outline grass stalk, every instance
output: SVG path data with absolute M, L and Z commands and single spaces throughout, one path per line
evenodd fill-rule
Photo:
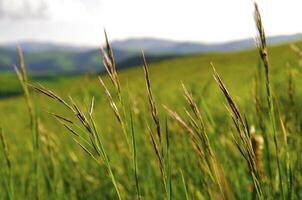
M 168 120 L 166 118 L 165 122 L 166 132 L 166 151 L 165 158 L 166 164 L 165 164 L 167 180 L 166 182 L 167 186 L 167 199 L 170 200 L 172 199 L 172 185 L 171 166 L 170 149 L 170 136 L 168 124 Z
M 40 191 L 39 184 L 39 170 L 40 142 L 40 137 L 38 127 L 39 126 L 35 109 L 34 109 L 29 90 L 28 83 L 28 78 L 26 69 L 25 64 L 23 52 L 20 46 L 17 47 L 18 61 L 18 66 L 15 65 L 13 66 L 18 78 L 24 92 L 25 97 L 27 105 L 28 113 L 29 113 L 30 125 L 33 138 L 32 142 L 33 148 L 32 156 L 33 160 L 33 165 L 35 174 L 34 177 L 34 189 L 35 199 L 40 199 L 39 194 L 39 189 Z
M 190 200 L 187 187 L 185 178 L 183 173 L 181 169 L 180 170 L 180 171 L 182 182 L 185 195 L 186 199 L 186 200 Z
M 120 124 L 123 132 L 126 138 L 126 142 L 127 142 L 129 148 L 131 148 L 130 141 L 129 137 L 130 137 L 127 131 L 128 129 L 125 101 L 122 95 L 121 87 L 117 72 L 115 59 L 113 54 L 113 50 L 109 42 L 109 40 L 106 32 L 104 29 L 105 41 L 105 48 L 102 48 L 101 50 L 103 57 L 103 63 L 109 76 L 112 83 L 115 89 L 115 91 L 118 97 L 118 101 L 122 110 L 122 112 L 120 112 L 118 107 L 116 105 L 108 89 L 100 76 L 99 78 L 100 82 L 105 91 L 107 97 L 111 107 L 117 117 L 118 121 Z
M 130 111 L 131 128 L 132 138 L 133 154 L 133 164 L 135 180 L 136 190 L 137 194 L 137 198 L 138 200 L 142 199 L 141 196 L 140 188 L 139 184 L 138 171 L 137 158 L 137 154 L 135 134 L 133 120 L 132 112 Z
M 166 199 L 170 200 L 172 197 L 171 173 L 170 152 L 169 134 L 167 122 L 166 120 L 166 136 L 167 137 L 163 138 L 161 127 L 159 114 L 157 109 L 151 88 L 151 83 L 148 68 L 147 62 L 143 50 L 142 52 L 143 64 L 145 79 L 147 93 L 147 97 L 149 105 L 149 110 L 151 114 L 152 119 L 155 126 L 156 132 L 156 136 L 153 132 L 152 130 L 148 125 L 151 139 L 154 150 L 156 154 L 160 169 L 162 177 L 162 181 L 165 189 L 166 195 Z M 164 145 L 164 138 L 166 142 Z
M 14 200 L 15 198 L 14 186 L 13 179 L 12 168 L 12 164 L 9 153 L 8 148 L 8 146 L 4 136 L 3 130 L 0 126 L 0 141 L 1 147 L 5 160 L 6 167 L 8 172 L 6 177 L 3 178 L 6 179 L 6 182 L 8 198 L 10 200 Z
M 88 110 L 88 118 L 81 110 L 71 98 L 70 99 L 71 103 L 72 104 L 68 103 L 59 96 L 50 90 L 43 87 L 32 86 L 35 90 L 44 95 L 56 101 L 64 106 L 73 114 L 77 117 L 79 123 L 84 127 L 85 131 L 84 131 L 87 135 L 89 137 L 89 141 L 80 136 L 80 134 L 75 131 L 69 126 L 65 124 L 66 123 L 70 123 L 70 125 L 75 125 L 71 120 L 61 116 L 62 115 L 54 114 L 54 115 L 60 122 L 64 121 L 65 123 L 62 123 L 67 130 L 71 132 L 73 136 L 79 137 L 84 143 L 74 138 L 73 139 L 83 150 L 88 155 L 100 165 L 102 166 L 99 161 L 98 157 L 94 156 L 94 153 L 86 147 L 88 143 L 88 146 L 93 149 L 96 154 L 101 157 L 106 166 L 108 173 L 116 192 L 118 199 L 122 199 L 116 180 L 115 176 L 114 176 L 110 162 L 102 141 L 100 137 L 100 134 L 97 129 L 93 116 L 94 98 L 92 98 L 91 104 Z
M 243 118 L 243 116 L 239 110 L 239 109 L 235 102 L 231 96 L 225 85 L 216 71 L 213 65 L 212 64 L 214 72 L 214 77 L 219 87 L 226 99 L 228 103 L 230 108 L 229 112 L 235 126 L 237 133 L 237 135 L 233 134 L 234 141 L 236 145 L 236 146 L 243 157 L 246 161 L 248 165 L 251 177 L 253 181 L 254 187 L 257 193 L 257 197 L 260 199 L 264 198 L 263 194 L 262 183 L 256 162 L 256 158 L 254 150 L 253 151 L 251 136 L 249 126 L 245 116 Z
M 285 199 L 284 189 L 283 184 L 283 180 L 281 170 L 281 163 L 279 155 L 278 151 L 279 152 L 280 151 L 278 143 L 276 125 L 275 112 L 272 94 L 271 90 L 270 77 L 270 68 L 269 63 L 268 52 L 266 43 L 266 39 L 264 30 L 261 17 L 258 6 L 255 2 L 254 7 L 255 5 L 255 13 L 254 13 L 256 25 L 258 32 L 257 46 L 259 53 L 260 56 L 264 66 L 265 72 L 266 89 L 267 99 L 267 103 L 269 110 L 269 116 L 271 123 L 273 131 L 273 137 L 275 150 L 277 166 L 278 170 L 278 174 L 280 181 L 280 189 L 282 196 L 283 199 Z

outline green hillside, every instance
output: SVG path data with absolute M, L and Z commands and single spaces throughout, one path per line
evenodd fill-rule
M 246 165 L 231 137 L 235 130 L 225 106 L 225 99 L 213 77 L 212 62 L 251 126 L 255 127 L 256 133 L 260 134 L 259 122 L 253 99 L 254 81 L 259 69 L 260 59 L 256 50 L 227 53 L 216 53 L 200 55 L 193 55 L 165 60 L 148 65 L 155 102 L 158 109 L 163 131 L 166 118 L 170 135 L 171 189 L 174 199 L 185 199 L 186 194 L 192 199 L 221 199 L 220 194 L 209 176 L 199 164 L 187 132 L 168 116 L 162 105 L 166 105 L 170 108 L 179 112 L 184 116 L 184 108 L 189 108 L 183 96 L 181 82 L 189 88 L 201 110 L 211 142 L 223 169 L 234 199 L 253 199 L 253 185 Z M 35 194 L 42 198 L 47 196 L 51 199 L 117 199 L 116 193 L 106 167 L 106 162 L 97 163 L 74 141 L 68 131 L 48 113 L 57 113 L 75 122 L 77 118 L 59 103 L 31 90 L 32 100 L 38 114 L 40 141 L 39 153 L 34 156 L 35 148 L 32 144 L 33 136 L 30 129 L 28 113 L 25 99 L 22 95 L 21 89 L 16 76 L 8 73 L 0 75 L 0 124 L 3 128 L 8 144 L 15 183 L 14 187 L 16 199 L 33 199 Z M 123 137 L 123 131 L 112 110 L 105 94 L 95 74 L 72 76 L 59 76 L 41 80 L 33 79 L 29 82 L 36 86 L 40 83 L 50 89 L 69 102 L 69 95 L 78 104 L 81 109 L 88 112 L 91 98 L 95 97 L 94 117 L 116 178 L 123 199 L 136 199 L 136 193 L 133 166 L 132 153 Z M 147 123 L 155 130 L 149 109 L 143 69 L 140 65 L 132 68 L 119 71 L 122 94 L 127 104 L 125 112 L 128 117 L 131 109 L 137 146 L 137 162 L 139 187 L 143 199 L 165 199 L 166 195 L 156 157 L 148 131 Z M 301 71 L 298 58 L 288 44 L 269 47 L 272 85 L 274 96 L 278 101 L 282 118 L 295 116 L 295 120 L 287 122 L 286 127 L 291 133 L 289 140 L 290 145 L 289 150 L 292 161 L 292 171 L 296 176 L 291 189 L 294 199 L 301 197 L 301 158 L 296 154 L 302 150 L 299 144 L 301 138 L 294 134 L 299 132 L 302 121 L 301 115 L 295 111 L 301 109 Z M 288 88 L 288 66 L 291 66 L 295 88 L 294 93 L 295 109 L 289 109 Z M 266 195 L 271 193 L 271 199 L 281 198 L 280 180 L 276 178 L 274 186 L 264 183 L 264 191 Z M 101 75 L 112 94 L 114 102 L 118 102 L 118 97 L 107 75 Z M 271 131 L 267 114 L 263 113 L 266 118 L 263 122 L 267 131 Z M 272 176 L 277 177 L 277 166 L 273 161 L 272 168 Z M 0 199 L 5 199 L 6 189 L 0 189 Z M 278 140 L 282 141 L 281 130 L 278 125 Z M 34 158 L 39 160 L 37 168 L 27 162 L 35 163 Z M 62 59 L 62 65 L 72 67 L 74 63 L 65 63 Z M 297 46 L 302 48 L 302 42 L 296 42 Z M 33 58 L 29 56 L 24 58 L 28 62 Z M 0 164 L 5 158 L 0 154 Z M 82 126 L 78 131 L 86 132 Z M 273 160 L 277 154 L 271 152 Z M 1 169 L 0 174 L 9 173 Z M 0 180 L 0 184 L 5 185 L 5 181 Z M 38 181 L 33 180 L 36 174 Z M 38 185 L 39 191 L 32 181 Z M 126 124 L 132 124 L 129 119 Z M 285 154 L 282 149 L 281 156 Z
M 91 50 L 93 51 L 83 52 L 83 53 L 63 51 L 50 51 L 38 53 L 39 52 L 25 52 L 26 60 L 26 64 L 30 72 L 37 73 L 70 73 L 81 72 L 91 70 L 99 71 L 103 69 L 102 65 L 100 65 L 101 61 L 101 58 L 99 58 L 99 50 Z M 0 47 L 0 71 L 11 71 L 12 67 L 16 62 L 17 57 L 16 55 L 16 51 L 1 49 Z
M 251 84 L 258 67 L 258 56 L 256 50 L 249 50 L 249 51 L 225 53 L 199 54 L 188 56 L 184 56 L 177 58 L 170 58 L 154 64 L 150 63 L 150 71 L 154 80 L 154 87 L 163 87 L 167 89 L 161 90 L 164 94 L 158 96 L 170 96 L 165 92 L 170 91 L 179 90 L 181 81 L 200 88 L 205 84 L 216 86 L 212 77 L 212 69 L 210 63 L 212 62 L 215 66 L 223 75 L 225 81 L 230 84 L 231 90 L 233 85 L 237 86 L 234 92 L 240 94 L 242 90 L 250 89 Z M 295 52 L 290 48 L 290 44 L 285 44 L 281 45 L 270 47 L 270 57 L 272 68 L 272 74 L 276 76 L 275 80 L 276 84 L 286 78 L 286 74 L 288 63 L 299 71 L 298 65 L 299 59 Z M 31 78 L 32 82 L 44 83 L 59 88 L 59 91 L 67 91 L 71 88 L 67 86 L 62 87 L 60 79 L 64 82 L 68 82 L 74 90 L 80 89 L 82 85 L 77 83 L 83 81 L 91 87 L 99 88 L 95 83 L 97 80 L 96 76 L 92 74 L 86 76 L 58 75 L 54 75 L 34 76 Z M 144 80 L 141 66 L 137 66 L 132 69 L 124 70 L 120 71 L 120 77 L 123 81 L 135 86 Z M 2 94 L 7 90 L 12 92 L 20 90 L 19 84 L 15 75 L 10 73 L 0 73 L 0 94 Z M 300 48 L 302 45 L 302 41 L 294 43 Z M 147 57 L 147 61 L 154 60 L 153 56 Z M 31 58 L 25 57 L 25 62 Z M 119 64 L 117 68 L 123 68 Z M 246 97 L 248 94 L 246 93 L 242 96 Z M 88 81 L 87 76 L 90 76 Z M 285 75 L 283 78 L 281 74 Z
M 76 51 L 68 50 L 64 51 L 60 50 L 56 50 L 36 52 L 24 51 L 26 59 L 25 62 L 28 71 L 32 74 L 43 76 L 50 74 L 48 73 L 59 75 L 66 75 L 78 74 L 88 72 L 104 72 L 105 70 L 102 62 L 101 53 L 99 49 L 94 49 L 90 50 L 84 50 L 80 52 Z M 124 50 L 114 49 L 114 53 L 116 60 L 120 68 L 128 68 L 136 65 L 142 62 L 138 57 L 138 53 Z M 0 47 L 0 72 L 8 72 L 12 71 L 12 66 L 16 64 L 17 58 L 17 54 L 15 50 L 10 50 L 4 49 Z M 158 55 L 150 54 L 150 62 L 157 62 L 166 59 L 175 57 L 175 55 Z

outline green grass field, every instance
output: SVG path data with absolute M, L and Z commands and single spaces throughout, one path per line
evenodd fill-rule
M 249 175 L 248 167 L 232 140 L 232 133 L 235 129 L 225 107 L 226 101 L 213 77 L 213 71 L 210 64 L 212 62 L 236 101 L 246 116 L 250 125 L 255 127 L 257 134 L 263 134 L 260 129 L 253 99 L 254 78 L 258 72 L 259 59 L 256 51 L 190 56 L 149 65 L 153 94 L 159 113 L 163 133 L 165 120 L 167 120 L 170 145 L 169 151 L 171 187 L 171 199 L 184 199 L 187 193 L 189 199 L 223 198 L 222 197 L 200 160 L 193 150 L 188 133 L 169 117 L 162 104 L 184 115 L 184 108 L 188 108 L 182 93 L 181 82 L 190 88 L 201 111 L 212 147 L 223 169 L 231 197 L 241 199 L 253 199 L 253 183 Z M 19 199 L 47 198 L 52 199 L 117 199 L 116 193 L 104 162 L 97 163 L 72 139 L 72 135 L 48 113 L 56 113 L 76 121 L 74 116 L 59 103 L 31 90 L 31 95 L 38 118 L 39 147 L 37 151 L 32 143 L 33 136 L 30 126 L 26 102 L 23 95 L 0 99 L 0 117 L 12 169 L 1 168 L 1 177 L 5 177 L 11 169 L 11 178 L 1 180 L 0 199 L 9 198 L 9 181 L 13 186 L 14 198 Z M 29 82 L 35 85 L 39 82 L 65 99 L 70 95 L 82 110 L 88 110 L 91 98 L 95 96 L 94 118 L 109 159 L 122 199 L 135 199 L 137 194 L 134 174 L 132 145 L 127 145 L 123 132 L 110 107 L 103 89 L 95 76 L 83 76 L 73 77 L 60 77 L 54 80 Z M 122 88 L 122 94 L 129 104 L 126 108 L 126 117 L 132 112 L 136 146 L 137 171 L 139 190 L 143 199 L 162 199 L 167 197 L 160 170 L 147 127 L 148 125 L 155 133 L 155 127 L 148 109 L 147 92 L 145 85 L 143 67 L 138 67 L 118 72 Z M 287 44 L 269 48 L 274 96 L 278 101 L 282 119 L 291 118 L 285 123 L 288 134 L 289 152 L 293 177 L 291 193 L 293 199 L 298 199 L 301 195 L 301 159 L 298 154 L 301 150 L 301 134 L 300 130 L 301 118 L 299 113 L 301 93 L 299 85 L 301 73 L 298 64 L 299 59 Z M 271 161 L 274 186 L 264 185 L 266 198 L 281 198 L 280 183 L 275 161 Z M 15 75 L 6 74 L 1 76 L 1 92 L 10 91 L 22 91 Z M 294 89 L 294 108 L 289 109 L 287 65 L 292 66 Z M 279 146 L 283 146 L 281 128 L 277 130 Z M 264 159 L 265 176 L 269 176 L 267 160 Z M 118 101 L 114 88 L 110 87 L 114 101 Z M 5 157 L 1 153 L 1 165 L 5 166 Z M 108 76 L 102 76 L 108 86 L 110 84 Z M 287 181 L 283 179 L 284 189 L 288 192 Z M 263 120 L 270 132 L 268 118 Z M 285 179 L 287 174 L 285 169 L 281 175 Z M 282 159 L 282 166 L 286 169 L 286 162 Z M 273 160 L 276 154 L 273 150 L 271 156 Z M 80 132 L 85 135 L 83 128 L 78 128 Z M 284 154 L 283 149 L 281 153 L 283 159 Z M 296 46 L 302 46 L 301 42 Z
M 0 164 L 0 199 L 170 199 L 302 199 L 302 191 L 301 132 L 302 124 L 301 108 L 302 88 L 300 58 L 292 49 L 289 44 L 268 47 L 269 67 L 269 74 L 264 71 L 268 67 L 265 56 L 260 58 L 257 50 L 227 53 L 218 53 L 181 57 L 148 65 L 149 73 L 140 66 L 116 72 L 109 52 L 107 50 L 109 75 L 101 75 L 103 86 L 96 75 L 60 76 L 42 80 L 32 78 L 27 82 L 25 69 L 19 64 L 19 81 L 17 76 L 9 73 L 0 75 Z M 265 46 L 260 48 L 261 55 L 267 55 Z M 295 42 L 295 46 L 302 49 L 302 42 Z M 217 75 L 213 69 L 211 63 L 216 67 Z M 268 82 L 266 74 L 271 78 Z

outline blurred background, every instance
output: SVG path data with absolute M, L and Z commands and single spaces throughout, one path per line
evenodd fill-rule
M 79 73 L 87 71 L 100 72 L 104 70 L 99 52 L 100 48 L 104 42 L 104 28 L 106 29 L 115 52 L 116 59 L 120 68 L 125 68 L 140 64 L 140 59 L 136 58 L 143 49 L 151 57 L 150 62 L 162 60 L 180 55 L 198 53 L 238 51 L 255 47 L 254 40 L 256 33 L 253 17 L 253 1 L 247 0 L 231 0 L 227 1 L 221 0 L 152 0 L 65 0 L 0 0 L 0 71 L 10 71 L 16 60 L 16 45 L 20 44 L 26 54 L 26 62 L 28 70 L 33 73 Z M 302 39 L 302 26 L 299 26 L 302 14 L 299 10 L 302 6 L 302 2 L 298 0 L 283 1 L 279 0 L 257 1 L 263 14 L 263 21 L 268 36 L 268 42 L 272 44 L 282 43 Z

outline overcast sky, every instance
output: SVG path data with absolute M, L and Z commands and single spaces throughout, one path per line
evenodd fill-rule
M 0 43 L 15 41 L 33 40 L 38 41 L 47 41 L 76 44 L 81 45 L 98 45 L 103 42 L 103 28 L 106 28 L 110 39 L 123 39 L 131 37 L 152 37 L 185 41 L 195 41 L 211 43 L 240 39 L 255 36 L 255 27 L 253 19 L 253 0 L 0 0 Z M 290 34 L 295 33 L 302 32 L 302 0 L 258 0 L 264 23 L 265 29 L 268 35 Z

